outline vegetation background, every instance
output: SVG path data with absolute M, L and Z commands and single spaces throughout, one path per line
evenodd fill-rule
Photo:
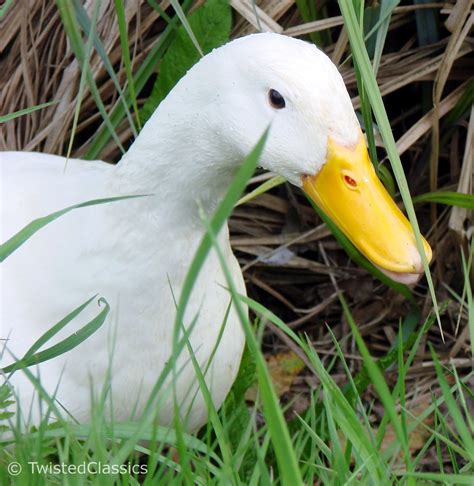
M 435 251 L 431 267 L 432 293 L 424 277 L 413 290 L 398 286 L 359 265 L 361 257 L 316 214 L 299 190 L 268 174 L 258 172 L 248 181 L 247 190 L 259 193 L 235 208 L 230 221 L 232 244 L 242 266 L 250 297 L 266 307 L 251 306 L 262 325 L 257 333 L 288 433 L 280 437 L 287 453 L 285 458 L 275 439 L 280 423 L 261 403 L 264 392 L 253 352 L 246 354 L 237 383 L 221 414 L 195 439 L 182 434 L 143 448 L 133 428 L 115 429 L 121 440 L 110 451 L 103 445 L 110 432 L 102 422 L 85 429 L 63 426 L 31 439 L 17 438 L 17 448 L 0 452 L 0 482 L 11 480 L 5 465 L 33 453 L 42 460 L 89 460 L 102 455 L 112 462 L 137 461 L 148 464 L 148 475 L 82 478 L 86 481 L 152 482 L 158 479 L 203 484 L 209 482 L 307 484 L 403 484 L 418 481 L 474 484 L 472 336 L 474 332 L 474 306 L 472 297 L 474 96 L 472 27 L 474 19 L 471 0 L 443 2 L 267 0 L 148 1 L 7 0 L 0 8 L 0 150 L 30 150 L 117 162 L 159 102 L 201 55 L 233 38 L 259 31 L 277 32 L 315 42 L 339 66 L 368 139 L 371 156 L 385 185 L 401 205 L 397 170 L 403 168 L 421 229 Z M 173 443 L 180 453 L 179 461 L 160 442 Z M 63 482 L 60 474 L 33 480 Z M 398 166 L 392 154 L 398 152 L 403 166 Z M 375 76 L 384 105 L 378 102 Z M 382 124 L 385 110 L 391 125 Z M 401 191 L 406 205 L 408 193 Z M 33 478 L 22 476 L 25 484 Z

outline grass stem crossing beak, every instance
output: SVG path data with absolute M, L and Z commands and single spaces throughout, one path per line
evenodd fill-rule
M 334 222 L 363 254 L 375 265 L 394 280 L 404 283 L 414 283 L 423 271 L 422 261 L 416 246 L 415 238 L 411 225 L 390 196 L 378 178 L 369 157 L 362 133 L 355 147 L 349 148 L 337 144 L 329 137 L 326 162 L 317 174 L 304 176 L 302 180 L 304 190 L 308 195 Z M 429 262 L 432 255 L 430 246 L 423 237 L 423 246 Z

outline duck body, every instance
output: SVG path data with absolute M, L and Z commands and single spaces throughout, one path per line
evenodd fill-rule
M 263 168 L 276 172 L 303 189 L 335 219 L 374 262 L 397 277 L 404 272 L 420 272 L 420 260 L 407 222 L 376 179 L 347 90 L 334 64 L 312 44 L 275 34 L 256 34 L 235 40 L 207 55 L 194 66 L 162 102 L 116 167 L 100 161 L 84 161 L 43 154 L 19 152 L 0 152 L 1 190 L 1 242 L 5 241 L 31 221 L 64 208 L 93 199 L 135 195 L 144 196 L 73 210 L 42 228 L 0 264 L 1 300 L 1 336 L 6 343 L 1 362 L 2 367 L 23 356 L 34 342 L 61 319 L 96 294 L 106 299 L 112 309 L 102 327 L 71 351 L 31 368 L 45 389 L 76 421 L 89 422 L 91 415 L 91 391 L 97 396 L 111 381 L 109 416 L 118 422 L 141 416 L 153 387 L 172 356 L 176 308 L 187 271 L 205 232 L 201 214 L 213 215 L 239 166 L 269 126 L 269 134 L 259 162 Z M 215 406 L 220 407 L 236 376 L 244 346 L 244 336 L 215 251 L 211 250 L 197 278 L 182 324 L 190 330 L 189 341 L 208 383 Z M 173 386 L 187 431 L 196 431 L 207 419 L 208 413 L 187 348 L 181 347 L 174 374 L 170 374 L 159 390 L 158 420 L 163 426 L 173 423 Z M 21 369 L 4 377 L 15 390 L 18 406 L 28 425 L 37 424 L 47 409 L 35 396 L 35 388 Z M 230 247 L 228 229 L 225 225 L 217 239 L 239 292 L 245 294 L 243 276 Z M 102 310 L 92 303 L 46 345 L 52 345 L 86 324 Z M 387 224 L 378 231 L 387 213 Z
M 98 161 L 85 161 L 38 153 L 0 152 L 3 210 L 0 241 L 5 240 L 34 219 L 87 200 L 140 194 L 144 197 L 74 210 L 45 227 L 1 264 L 1 308 L 2 336 L 8 336 L 8 352 L 3 353 L 2 365 L 11 364 L 13 355 L 18 358 L 49 328 L 95 294 L 105 298 L 113 308 L 105 324 L 93 335 L 71 351 L 38 367 L 42 385 L 78 422 L 90 421 L 91 381 L 99 394 L 111 369 L 115 420 L 127 420 L 134 414 L 138 418 L 153 386 L 171 355 L 176 305 L 185 276 L 205 230 L 198 212 L 203 208 L 209 217 L 222 198 L 233 176 L 232 162 L 244 157 L 240 151 L 232 154 L 223 146 L 224 140 L 206 124 L 206 108 L 190 100 L 187 84 L 177 86 L 157 110 L 138 138 L 117 166 Z M 200 273 L 183 321 L 190 325 L 197 316 L 189 339 L 201 367 L 205 368 L 216 344 L 231 299 L 216 253 L 211 252 Z M 232 307 L 211 365 L 206 376 L 217 407 L 221 404 L 236 377 L 244 345 L 243 330 Z M 196 398 L 197 382 L 188 351 L 182 348 L 176 367 L 182 368 L 176 388 L 179 402 L 189 415 L 186 427 L 193 431 L 207 421 L 207 409 L 200 394 Z M 226 226 L 218 237 L 240 293 L 246 292 L 239 266 L 231 250 Z M 16 372 L 9 380 L 18 392 L 23 409 L 33 400 L 34 388 L 24 373 Z M 95 317 L 102 308 L 91 305 L 47 345 L 60 341 Z M 159 420 L 163 425 L 171 424 L 173 408 L 169 378 L 161 394 L 169 396 L 160 407 Z M 30 423 L 38 423 L 41 411 L 35 405 Z M 170 143 L 179 133 L 186 133 L 177 144 Z M 192 410 L 186 410 L 186 404 L 192 402 Z M 151 150 L 148 142 L 151 138 L 154 142 Z
M 2 335 L 8 335 L 8 349 L 17 357 L 23 356 L 31 345 L 54 324 L 95 294 L 106 298 L 112 309 L 105 324 L 93 335 L 69 353 L 40 365 L 41 383 L 52 396 L 57 388 L 57 399 L 75 419 L 86 423 L 89 419 L 91 377 L 98 393 L 104 385 L 108 371 L 112 368 L 112 389 L 115 402 L 114 419 L 121 421 L 130 418 L 133 409 L 139 417 L 151 389 L 171 355 L 175 313 L 174 299 L 179 298 L 182 283 L 203 233 L 202 228 L 168 223 L 170 214 L 150 210 L 154 196 L 77 210 L 47 226 L 2 263 Z M 28 189 L 28 202 L 11 193 L 10 202 L 14 201 L 15 213 L 2 222 L 2 229 L 9 236 L 33 219 L 81 201 L 122 195 L 117 189 L 121 169 L 102 163 L 69 160 L 66 172 L 63 158 L 34 154 L 5 153 L 0 156 L 17 168 L 2 180 L 6 187 Z M 215 254 L 210 254 L 202 269 L 185 316 L 185 322 L 190 323 L 197 314 L 196 330 L 191 333 L 190 340 L 201 366 L 205 367 L 215 345 L 230 298 L 224 286 L 225 280 Z M 243 332 L 232 308 L 214 360 L 220 369 L 216 374 L 212 365 L 207 376 L 217 404 L 223 400 L 235 378 L 244 344 Z M 93 303 L 51 341 L 48 346 L 68 336 L 95 317 L 102 309 Z M 223 230 L 220 241 L 241 293 L 246 292 L 242 277 L 229 245 L 227 229 Z M 11 377 L 23 404 L 31 401 L 33 389 L 27 377 L 19 371 Z M 188 374 L 182 372 L 177 389 L 178 397 L 183 403 L 197 390 L 192 385 L 194 374 L 190 368 Z M 203 413 L 192 412 L 189 427 L 192 431 L 206 421 L 205 407 L 198 396 L 194 406 Z M 170 424 L 172 407 L 170 402 L 161 407 L 160 423 Z M 31 187 L 26 188 L 22 172 L 30 174 L 41 168 Z M 189 353 L 182 348 L 177 368 L 189 363 Z M 1 364 L 9 364 L 13 358 L 5 352 Z M 84 186 L 76 186 L 79 179 Z M 33 423 L 40 419 L 33 416 Z M 9 329 L 8 323 L 16 323 Z

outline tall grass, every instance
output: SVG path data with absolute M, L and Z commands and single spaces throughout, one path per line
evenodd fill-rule
M 207 231 L 189 270 L 182 293 L 178 298 L 172 358 L 156 382 L 142 416 L 133 421 L 121 423 L 105 419 L 104 411 L 110 399 L 107 382 L 101 395 L 94 398 L 91 424 L 76 424 L 66 419 L 28 366 L 57 355 L 78 344 L 98 328 L 105 318 L 107 306 L 87 331 L 58 348 L 44 348 L 51 337 L 70 320 L 68 316 L 37 342 L 23 358 L 2 371 L 24 373 L 46 402 L 46 419 L 36 428 L 24 433 L 23 419 L 28 420 L 27 409 L 11 415 L 7 408 L 15 398 L 5 386 L 0 388 L 0 432 L 4 432 L 0 454 L 0 484 L 150 484 L 162 483 L 211 484 L 334 484 L 474 484 L 474 443 L 472 438 L 474 426 L 469 410 L 473 395 L 469 387 L 473 374 L 459 375 L 454 365 L 442 364 L 433 348 L 431 353 L 441 394 L 434 396 L 423 412 L 415 415 L 407 404 L 407 373 L 434 320 L 447 309 L 437 305 L 426 258 L 424 262 L 433 301 L 430 315 L 417 331 L 411 323 L 412 314 L 406 314 L 390 353 L 377 359 L 371 356 L 348 306 L 341 294 L 341 304 L 363 364 L 362 371 L 354 377 L 340 344 L 333 335 L 336 354 L 328 365 L 307 336 L 297 334 L 269 309 L 238 292 L 215 236 L 231 213 L 256 166 L 265 140 L 265 135 L 245 161 L 212 219 L 202 221 Z M 201 369 L 187 338 L 195 323 L 184 322 L 185 310 L 203 262 L 211 249 L 217 252 L 227 280 L 228 291 L 246 334 L 248 348 L 237 382 L 221 410 L 215 410 L 205 381 L 206 369 Z M 107 115 L 90 72 L 88 49 L 101 49 L 94 26 L 68 2 L 58 1 L 66 29 L 77 57 L 84 67 L 84 77 L 103 117 L 104 125 L 90 146 L 88 156 L 95 158 L 110 136 L 119 144 L 116 128 L 132 107 L 139 127 L 137 97 L 157 59 L 171 42 L 173 30 L 192 2 L 185 2 L 133 78 L 129 55 L 124 52 L 128 87 L 119 91 L 121 102 Z M 340 5 L 352 47 L 352 56 L 358 76 L 365 125 L 370 128 L 374 115 L 389 155 L 404 203 L 415 230 L 419 248 L 423 252 L 412 201 L 374 74 L 378 66 L 391 12 L 396 2 L 386 2 L 373 31 L 376 36 L 374 55 L 371 62 L 367 52 L 362 29 L 365 4 L 340 1 Z M 263 326 L 274 325 L 298 353 L 318 380 L 317 388 L 311 390 L 309 407 L 290 421 L 285 420 L 285 406 L 279 401 L 260 346 Z M 185 433 L 185 421 L 177 413 L 173 429 L 157 426 L 161 392 L 167 377 L 180 374 L 175 366 L 180 350 L 185 348 L 189 351 L 201 391 L 208 405 L 210 421 L 196 437 Z M 2 261 L 45 225 L 71 210 L 81 210 L 81 206 L 116 202 L 112 199 L 87 202 L 58 212 L 32 223 L 1 247 Z M 474 311 L 469 276 L 472 264 L 472 245 L 469 256 L 464 259 L 464 294 L 458 298 L 466 303 L 472 340 L 474 329 Z M 433 443 L 440 459 L 439 471 L 423 472 L 422 461 Z M 123 21 L 123 2 L 115 0 L 123 51 L 126 31 Z M 252 405 L 246 404 L 244 392 L 255 379 L 258 386 L 257 398 Z M 411 441 L 423 429 L 427 444 L 417 452 L 412 449 Z M 381 423 L 372 423 L 371 412 L 374 406 L 384 407 L 384 418 Z M 341 387 L 330 372 L 337 367 L 344 370 L 346 386 Z M 320 14 L 300 0 L 298 4 L 309 20 Z M 364 392 L 370 385 L 375 391 L 379 401 L 366 403 Z M 386 381 L 385 372 L 397 368 L 398 374 L 394 387 Z M 448 450 L 452 462 L 447 473 L 441 460 L 442 450 Z M 413 301 L 412 293 L 402 286 L 396 288 L 408 301 Z M 341 238 L 343 246 L 356 261 L 357 253 Z M 32 462 L 50 467 L 39 474 Z M 79 32 L 82 27 L 90 42 L 85 45 Z M 53 467 L 62 464 L 71 468 L 67 473 Z M 245 307 L 250 308 L 256 320 L 250 322 Z M 16 462 L 22 470 L 17 476 L 11 467 Z M 78 474 L 71 469 L 85 466 L 87 470 Z M 373 139 L 369 136 L 371 154 L 375 153 Z M 418 321 L 422 313 L 411 308 Z M 434 424 L 426 419 L 435 416 Z
M 215 236 L 231 210 L 257 162 L 263 140 L 244 164 L 212 221 L 206 224 L 208 232 L 186 279 L 191 287 L 209 250 L 213 247 L 219 254 L 232 298 L 240 310 L 239 316 L 246 331 L 250 351 L 256 363 L 260 397 L 250 412 L 242 414 L 237 402 L 226 406 L 218 413 L 209 402 L 211 421 L 198 439 L 183 433 L 183 425 L 177 417 L 175 430 L 157 426 L 154 420 L 159 410 L 156 398 L 173 365 L 165 369 L 152 393 L 144 414 L 136 422 L 116 423 L 104 419 L 104 408 L 107 402 L 107 385 L 102 398 L 94 403 L 93 422 L 89 425 L 75 425 L 65 421 L 49 396 L 47 416 L 56 417 L 56 425 L 48 425 L 46 421 L 28 434 L 20 434 L 16 416 L 9 418 L 9 429 L 13 434 L 5 443 L 13 442 L 16 447 L 2 450 L 0 475 L 5 481 L 11 480 L 7 465 L 16 462 L 24 468 L 17 484 L 49 484 L 75 475 L 55 474 L 53 469 L 38 473 L 31 461 L 52 468 L 54 464 L 66 464 L 78 467 L 83 464 L 104 464 L 126 472 L 95 474 L 94 469 L 79 477 L 93 484 L 112 484 L 115 480 L 127 484 L 138 484 L 140 475 L 132 471 L 146 471 L 145 481 L 161 480 L 202 484 L 216 483 L 237 484 L 300 484 L 321 481 L 325 484 L 388 484 L 395 481 L 410 484 L 417 479 L 428 479 L 451 484 L 467 484 L 474 479 L 468 472 L 473 460 L 471 425 L 466 423 L 466 384 L 471 376 L 460 378 L 455 372 L 456 384 L 450 388 L 433 353 L 443 393 L 430 408 L 437 411 L 446 402 L 458 432 L 446 434 L 446 420 L 430 432 L 437 441 L 453 450 L 453 459 L 458 467 L 458 474 L 416 473 L 417 460 L 409 451 L 409 435 L 421 419 L 406 420 L 411 411 L 398 408 L 397 400 L 405 395 L 405 373 L 415 354 L 426 329 L 421 328 L 407 359 L 404 359 L 405 343 L 401 335 L 395 346 L 395 352 L 398 357 L 399 381 L 391 392 L 378 366 L 368 353 L 347 306 L 343 300 L 344 309 L 362 355 L 370 380 L 378 391 L 396 435 L 388 445 L 383 442 L 387 424 L 374 428 L 369 419 L 370 410 L 364 404 L 337 342 L 338 357 L 346 370 L 349 389 L 345 392 L 335 383 L 310 341 L 296 334 L 282 321 L 262 306 L 237 293 Z M 269 320 L 283 331 L 304 355 L 322 383 L 313 394 L 311 407 L 288 429 L 257 341 L 242 305 L 248 305 L 263 322 Z M 185 306 L 190 293 L 186 292 L 179 303 L 177 323 L 183 318 Z M 41 382 L 30 371 L 25 371 L 42 396 Z M 262 409 L 266 422 L 257 428 L 255 424 L 256 412 Z M 199 379 L 201 390 L 205 396 L 209 395 L 204 379 Z M 175 446 L 179 454 L 179 463 L 172 451 L 164 446 Z M 455 395 L 462 397 L 463 411 L 456 405 Z M 198 375 L 205 373 L 194 360 Z M 47 342 L 45 338 L 35 348 Z

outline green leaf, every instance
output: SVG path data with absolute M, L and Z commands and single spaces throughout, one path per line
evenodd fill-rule
M 70 211 L 79 208 L 103 204 L 140 197 L 144 197 L 144 195 L 133 195 L 131 196 L 124 196 L 92 200 L 71 206 L 32 221 L 4 243 L 0 245 L 0 262 L 2 262 L 38 231 L 51 222 Z
M 151 95 L 141 111 L 141 117 L 143 122 L 149 118 L 155 109 L 175 85 L 201 57 L 187 31 L 184 26 L 180 26 L 174 40 L 166 52 L 160 65 L 159 74 Z M 223 44 L 229 40 L 231 25 L 231 15 L 229 3 L 224 0 L 210 0 L 188 17 L 189 25 L 205 55 L 213 49 Z
M 61 341 L 42 351 L 34 352 L 38 349 L 62 329 L 82 311 L 96 297 L 94 296 L 69 314 L 40 337 L 26 353 L 23 358 L 3 368 L 1 372 L 6 373 L 31 366 L 54 358 L 71 350 L 81 343 L 99 329 L 102 325 L 110 310 L 110 306 L 105 299 L 99 299 L 99 303 L 105 304 L 104 309 L 93 319 L 80 329 Z
M 471 109 L 471 106 L 474 102 L 474 80 L 470 80 L 468 83 L 461 96 L 454 107 L 447 115 L 444 119 L 442 126 L 443 127 L 442 132 L 446 132 L 446 128 L 451 126 L 455 124 L 459 119 Z
M 430 9 L 424 8 L 419 8 L 415 10 L 416 28 L 419 46 L 424 46 L 438 42 L 440 37 L 439 32 L 439 24 L 440 24 L 438 12 L 435 8 Z M 414 0 L 413 3 L 420 6 L 431 2 L 431 0 Z
M 227 434 L 231 443 L 232 450 L 236 451 L 244 433 L 249 424 L 251 417 L 248 406 L 245 399 L 245 392 L 257 381 L 255 357 L 247 344 L 246 344 L 240 365 L 237 377 L 221 409 L 221 413 L 230 418 L 227 422 Z M 244 461 L 246 464 L 243 469 L 248 469 L 249 463 L 254 464 L 256 459 L 254 450 L 250 450 L 245 456 Z
M 256 373 L 256 364 L 255 357 L 252 353 L 248 345 L 246 345 L 244 351 L 236 380 L 233 385 L 230 393 L 226 400 L 233 398 L 237 401 L 240 400 L 244 400 L 246 391 L 254 384 L 257 378 Z
M 6 0 L 6 1 L 0 8 L 0 19 L 2 19 L 6 14 L 8 10 L 11 6 L 13 4 L 13 0 Z
M 377 34 L 375 44 L 374 53 L 372 57 L 373 61 L 373 65 L 375 74 L 377 73 L 380 64 L 382 53 L 386 39 L 387 33 L 391 18 L 392 13 L 395 7 L 399 4 L 399 0 L 381 0 L 381 6 L 379 14 L 379 21 L 383 19 L 382 23 L 377 29 Z
M 367 35 L 375 25 L 379 18 L 381 5 L 377 3 L 376 5 L 367 7 L 365 10 L 363 19 L 364 29 L 364 36 L 368 36 Z M 376 42 L 376 36 L 371 36 L 366 39 L 366 46 L 369 57 L 373 58 L 375 50 Z
M 474 195 L 448 191 L 439 191 L 422 194 L 413 198 L 413 203 L 429 202 L 441 204 L 461 207 L 469 209 L 474 210 Z
M 265 193 L 271 189 L 286 182 L 285 178 L 281 176 L 275 176 L 260 185 L 252 191 L 244 196 L 237 202 L 236 206 L 241 205 L 255 198 L 260 195 Z

